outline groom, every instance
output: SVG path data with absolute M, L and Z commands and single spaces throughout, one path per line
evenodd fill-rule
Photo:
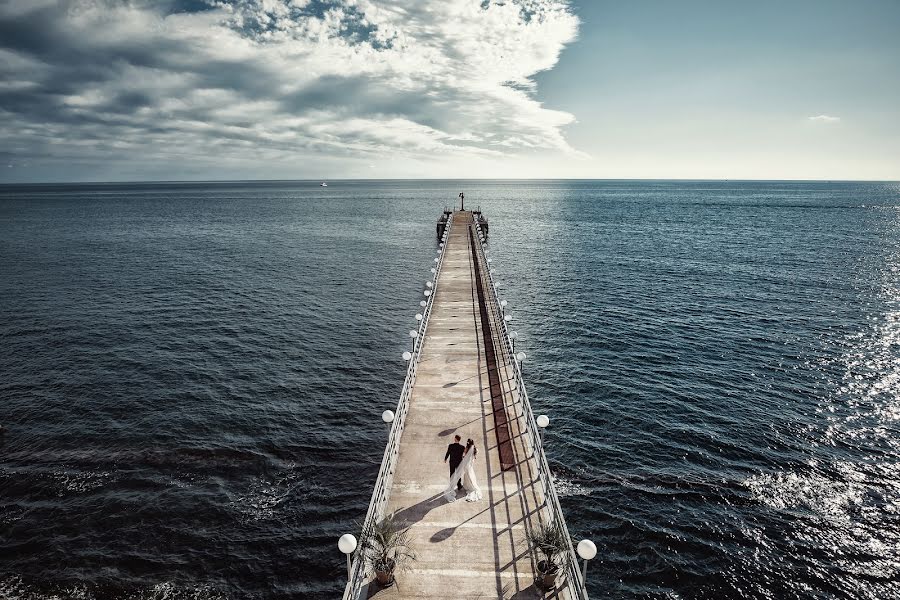
M 465 448 L 460 442 L 462 438 L 458 435 L 454 435 L 454 443 L 448 445 L 444 460 L 445 464 L 449 460 L 450 477 L 455 471 L 460 464 L 462 460 Z M 457 488 L 463 488 L 461 480 L 457 482 Z

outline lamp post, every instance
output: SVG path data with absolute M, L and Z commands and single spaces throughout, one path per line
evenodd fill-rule
M 338 545 L 340 551 L 346 555 L 347 559 L 347 567 L 348 583 L 351 577 L 351 561 L 350 557 L 357 548 L 357 539 L 351 534 L 344 534 L 339 538 Z
M 501 311 L 505 310 L 506 307 L 508 303 L 506 300 L 501 300 L 500 303 Z
M 536 422 L 539 428 L 539 433 L 542 447 L 544 444 L 544 431 L 549 425 L 550 421 L 548 416 L 544 414 L 537 416 Z
M 407 362 L 411 360 L 412 356 L 411 352 L 407 351 L 404 351 L 402 355 L 403 360 Z
M 419 303 L 422 308 L 423 308 L 427 306 L 427 301 L 423 300 Z
M 418 332 L 415 330 L 410 330 L 409 332 L 409 336 L 412 340 L 412 349 L 413 353 L 415 351 L 415 347 L 416 339 L 418 336 Z
M 591 540 L 583 539 L 577 545 L 577 553 L 584 561 L 582 574 L 586 584 L 586 573 L 588 562 L 596 556 L 597 552 L 596 545 Z
M 519 352 L 516 354 L 516 358 L 519 364 L 519 367 L 520 373 L 524 374 L 524 370 L 523 366 L 527 356 L 525 352 Z
M 512 342 L 513 351 L 515 354 L 515 351 L 516 341 L 518 337 L 518 333 L 516 331 L 512 331 L 509 335 L 509 337 Z

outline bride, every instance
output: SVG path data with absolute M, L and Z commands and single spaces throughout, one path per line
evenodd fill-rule
M 482 493 L 478 486 L 473 462 L 477 459 L 477 450 L 472 439 L 468 439 L 461 463 L 454 472 L 450 479 L 449 484 L 443 493 L 445 498 L 450 502 L 456 501 L 456 489 L 458 482 L 461 482 L 467 493 L 465 497 L 466 501 L 475 502 L 482 499 Z

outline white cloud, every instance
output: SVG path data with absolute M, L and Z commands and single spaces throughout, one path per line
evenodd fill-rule
M 363 167 L 386 157 L 470 159 L 540 153 L 576 155 L 561 130 L 574 119 L 570 114 L 545 108 L 533 97 L 535 73 L 554 67 L 562 49 L 576 38 L 578 22 L 565 0 L 520 0 L 480 2 L 473 0 L 305 0 L 240 0 L 211 2 L 209 10 L 177 12 L 177 2 L 86 0 L 33 3 L 29 0 L 13 0 L 0 6 L 0 76 L 13 84 L 0 88 L 0 133 L 6 141 L 8 158 L 155 161 L 164 165 L 209 157 L 214 164 L 252 160 L 295 165 L 298 160 L 359 159 Z
M 819 115 L 806 117 L 810 121 L 824 123 L 837 123 L 841 121 L 840 117 L 821 114 Z

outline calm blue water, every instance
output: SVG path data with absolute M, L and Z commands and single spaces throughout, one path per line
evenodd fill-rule
M 434 251 L 434 220 L 460 190 L 490 218 L 492 252 L 528 358 L 525 370 L 535 408 L 552 416 L 547 442 L 573 536 L 593 538 L 601 551 L 588 572 L 594 598 L 900 598 L 900 185 L 870 183 L 442 182 L 246 183 L 0 187 L 0 421 L 8 430 L 0 441 L 0 598 L 335 598 L 343 586 L 344 566 L 335 541 L 364 515 L 386 436 L 379 414 L 396 403 L 404 373 L 402 353 Z

